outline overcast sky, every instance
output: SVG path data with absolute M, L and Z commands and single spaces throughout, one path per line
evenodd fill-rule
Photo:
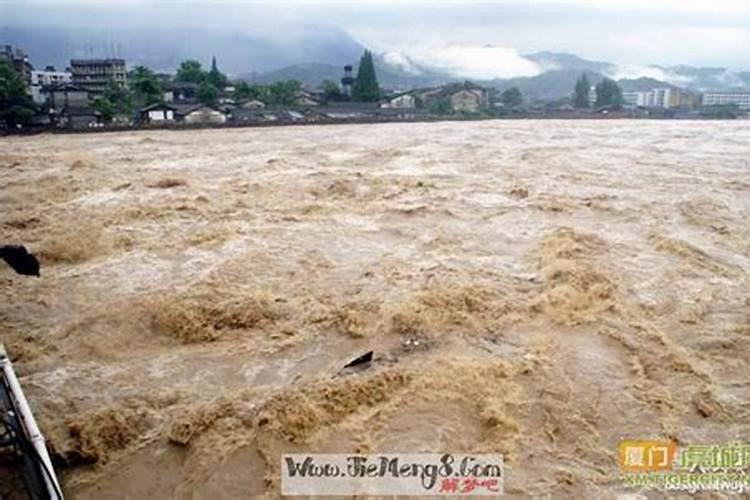
M 94 23 L 125 27 L 133 25 L 192 25 L 292 37 L 300 30 L 334 25 L 345 30 L 358 41 L 379 52 L 396 51 L 445 67 L 466 67 L 476 73 L 505 71 L 507 75 L 532 74 L 535 70 L 516 54 L 545 50 L 575 53 L 584 57 L 615 62 L 634 70 L 648 64 L 724 66 L 734 69 L 750 69 L 750 0 L 679 1 L 675 0 L 599 0 L 526 2 L 454 0 L 449 2 L 390 0 L 313 1 L 289 0 L 277 2 L 157 0 L 0 0 L 0 26 L 35 23 L 48 25 L 89 26 Z

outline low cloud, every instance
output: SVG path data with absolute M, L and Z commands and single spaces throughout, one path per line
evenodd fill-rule
M 665 81 L 669 81 L 669 73 L 663 69 L 658 67 L 652 66 L 621 65 L 619 66 L 615 66 L 613 71 L 611 71 L 607 76 L 616 80 L 625 79 L 652 78 L 658 80 Z
M 537 64 L 522 57 L 513 49 L 503 47 L 487 46 L 447 45 L 432 45 L 411 47 L 402 51 L 406 56 L 420 63 L 449 73 L 455 76 L 471 79 L 486 80 L 497 78 L 509 78 L 521 76 L 534 76 L 539 74 L 543 71 Z
M 406 72 L 413 75 L 417 75 L 421 73 L 421 69 L 402 53 L 397 51 L 390 51 L 383 54 L 383 60 L 389 65 L 397 67 Z

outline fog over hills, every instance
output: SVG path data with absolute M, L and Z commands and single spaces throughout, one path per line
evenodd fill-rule
M 64 69 L 74 57 L 102 57 L 117 55 L 126 59 L 129 66 L 144 65 L 156 71 L 173 71 L 183 59 L 194 58 L 208 65 L 215 54 L 223 70 L 231 75 L 254 72 L 264 72 L 303 62 L 314 62 L 340 65 L 345 61 L 357 61 L 364 48 L 343 31 L 315 26 L 296 27 L 294 36 L 273 37 L 266 34 L 255 34 L 234 30 L 202 28 L 162 27 L 156 30 L 150 27 L 108 28 L 82 28 L 70 29 L 58 26 L 22 27 L 4 27 L 0 23 L 0 45 L 9 44 L 24 48 L 37 68 L 52 65 Z
M 705 68 L 682 65 L 674 67 L 649 66 L 636 68 L 620 66 L 614 63 L 586 59 L 573 54 L 542 52 L 519 56 L 538 66 L 534 76 L 522 76 L 506 78 L 478 79 L 459 72 L 450 72 L 415 61 L 405 55 L 389 52 L 375 57 L 380 84 L 389 89 L 398 90 L 436 85 L 443 83 L 468 79 L 478 83 L 503 90 L 516 86 L 527 96 L 542 99 L 556 99 L 569 96 L 576 80 L 585 72 L 594 85 L 605 77 L 616 79 L 624 90 L 636 91 L 662 87 L 679 87 L 696 91 L 742 89 L 750 88 L 750 72 L 733 72 L 725 68 Z M 327 79 L 336 81 L 341 77 L 342 65 L 305 63 L 291 65 L 250 78 L 247 74 L 241 76 L 259 82 L 264 83 L 280 79 L 296 79 L 312 87 Z
M 172 72 L 184 59 L 195 58 L 207 65 L 215 54 L 222 70 L 234 77 L 262 83 L 283 79 L 296 79 L 311 87 L 318 87 L 323 80 L 340 80 L 344 64 L 356 64 L 365 46 L 344 30 L 314 25 L 295 27 L 294 36 L 255 34 L 247 31 L 191 28 L 187 37 L 185 28 L 167 27 L 158 30 L 142 27 L 106 29 L 27 26 L 0 27 L 0 44 L 10 44 L 26 50 L 35 66 L 40 68 L 50 64 L 63 69 L 72 57 L 99 57 L 117 55 L 127 59 L 129 66 L 145 65 L 157 71 Z M 625 90 L 637 90 L 672 85 L 695 90 L 750 88 L 750 72 L 707 67 L 646 65 L 642 66 L 622 65 L 612 62 L 592 60 L 573 54 L 544 51 L 520 55 L 509 49 L 490 46 L 472 47 L 449 46 L 427 52 L 390 50 L 376 54 L 376 69 L 383 88 L 395 90 L 430 86 L 467 79 L 503 90 L 516 85 L 527 97 L 552 99 L 568 96 L 581 73 L 586 72 L 593 84 L 605 77 L 617 79 Z

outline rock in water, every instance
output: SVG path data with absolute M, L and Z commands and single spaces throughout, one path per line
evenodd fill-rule
M 0 257 L 14 270 L 19 274 L 33 276 L 40 276 L 40 266 L 38 260 L 33 254 L 29 253 L 25 247 L 20 245 L 4 245 L 0 247 Z

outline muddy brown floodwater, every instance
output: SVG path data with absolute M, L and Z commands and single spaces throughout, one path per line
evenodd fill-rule
M 750 437 L 750 122 L 540 121 L 462 122 L 58 135 L 0 138 L 0 212 L 3 241 L 24 243 L 42 259 L 42 278 L 29 279 L 0 268 L 0 330 L 57 463 L 68 498 L 273 498 L 279 495 L 279 456 L 285 452 L 502 452 L 507 458 L 506 492 L 512 497 L 609 498 L 622 491 L 615 452 L 620 439 L 672 438 L 681 443 L 721 443 Z M 342 373 L 341 366 L 372 348 L 376 356 L 370 368 Z

